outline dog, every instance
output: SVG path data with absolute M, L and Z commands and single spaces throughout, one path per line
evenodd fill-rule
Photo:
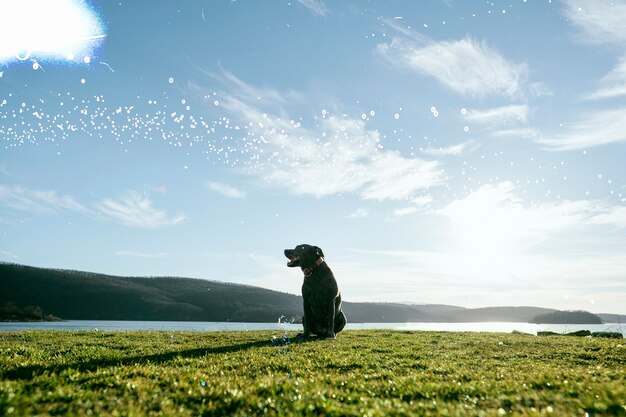
M 334 276 L 324 259 L 324 254 L 321 248 L 306 244 L 301 244 L 292 249 L 285 249 L 284 254 L 289 260 L 287 267 L 300 267 L 304 274 L 304 281 L 302 287 L 303 304 L 304 308 L 303 322 L 304 332 L 298 336 L 306 338 L 313 334 L 323 338 L 333 338 L 345 327 L 346 319 L 341 307 L 342 299 Z

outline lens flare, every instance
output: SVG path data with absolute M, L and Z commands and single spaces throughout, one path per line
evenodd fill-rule
M 35 60 L 42 62 L 51 61 L 63 61 L 76 64 L 89 63 L 82 60 L 73 60 L 78 56 L 86 57 L 92 56 L 106 36 L 103 24 L 98 16 L 86 2 L 77 0 L 2 0 L 0 4 L 0 64 L 6 65 L 22 61 Z

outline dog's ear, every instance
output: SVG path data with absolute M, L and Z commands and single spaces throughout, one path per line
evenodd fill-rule
M 323 257 L 324 257 L 324 253 L 323 253 L 322 249 L 316 246 L 315 247 L 315 252 L 318 256 Z

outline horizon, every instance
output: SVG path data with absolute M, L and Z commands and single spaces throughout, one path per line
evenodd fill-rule
M 10 0 L 0 3 L 0 229 L 0 261 L 121 276 L 179 276 L 250 285 L 300 295 L 301 273 L 287 268 L 283 250 L 305 242 L 322 247 L 344 298 L 358 302 L 414 302 L 462 306 L 528 306 L 622 314 L 626 291 L 626 24 L 626 1 L 514 1 L 496 4 L 443 0 L 384 2 L 301 0 L 267 3 L 224 1 L 201 3 L 189 0 L 146 5 L 123 2 L 56 0 L 47 3 Z
M 464 307 L 456 305 L 446 304 L 435 302 L 427 303 L 408 301 L 377 301 L 373 300 L 369 301 L 353 301 L 345 298 L 342 302 L 355 303 L 394 304 L 406 305 L 415 307 L 424 306 L 434 306 L 453 307 L 471 310 L 478 309 L 501 308 L 532 308 L 551 309 L 556 311 L 571 312 L 587 312 L 598 315 L 612 314 L 618 316 L 626 315 L 625 313 L 608 313 L 600 311 L 595 312 L 588 310 L 560 310 L 548 306 L 528 305 L 488 305 L 469 307 Z M 48 268 L 44 267 L 13 263 L 5 261 L 0 261 L 0 264 L 17 265 L 15 266 L 74 273 L 82 273 L 107 276 L 115 278 L 162 279 L 184 279 L 201 280 L 209 282 L 232 285 L 245 285 L 261 289 L 280 292 L 284 294 L 296 296 L 303 296 L 299 293 L 293 293 L 261 287 L 254 285 L 218 280 L 210 280 L 205 278 L 178 276 L 134 276 L 114 275 L 102 273 L 94 271 L 86 271 L 58 268 Z

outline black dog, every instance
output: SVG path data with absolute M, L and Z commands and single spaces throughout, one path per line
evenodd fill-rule
M 311 333 L 323 337 L 334 338 L 344 327 L 346 323 L 346 318 L 341 308 L 341 295 L 338 289 L 337 283 L 331 270 L 325 262 L 323 252 L 319 247 L 303 244 L 293 249 L 285 249 L 284 255 L 291 260 L 287 263 L 287 267 L 301 267 L 304 274 L 304 279 L 302 290 L 304 309 L 303 324 L 304 330 L 303 337 L 308 337 Z

